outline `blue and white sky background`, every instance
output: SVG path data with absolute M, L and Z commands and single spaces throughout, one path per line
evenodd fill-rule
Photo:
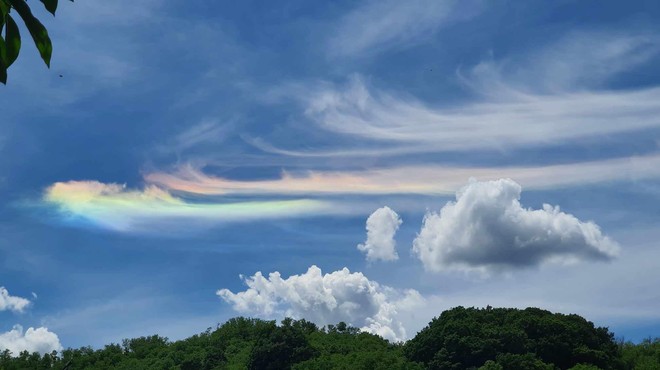
M 62 4 L 55 19 L 34 5 L 54 40 L 52 67 L 48 71 L 27 41 L 0 94 L 0 264 L 0 348 L 43 351 L 87 345 L 97 347 L 129 337 L 157 334 L 180 340 L 239 314 L 277 320 L 287 315 L 326 324 L 343 321 L 393 340 L 409 339 L 433 317 L 452 306 L 537 306 L 558 312 L 578 313 L 630 340 L 660 335 L 660 31 L 660 4 L 655 1 L 543 1 L 413 0 L 409 1 L 259 2 L 89 0 Z

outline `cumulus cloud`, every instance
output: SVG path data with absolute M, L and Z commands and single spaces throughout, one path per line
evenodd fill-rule
M 320 325 L 334 324 L 344 321 L 365 331 L 377 334 L 391 340 L 405 340 L 406 332 L 398 317 L 401 312 L 410 310 L 423 302 L 421 295 L 414 290 L 399 291 L 370 280 L 359 272 L 351 273 L 347 268 L 329 273 L 323 274 L 320 268 L 314 265 L 305 273 L 283 279 L 278 271 L 271 273 L 266 277 L 259 271 L 253 277 L 242 278 L 248 287 L 245 291 L 234 293 L 227 289 L 218 290 L 217 295 L 230 304 L 238 312 L 269 317 L 284 317 L 304 318 Z
M 0 350 L 5 351 L 7 348 L 15 357 L 23 351 L 27 351 L 31 353 L 38 352 L 42 354 L 49 353 L 53 351 L 61 351 L 63 348 L 57 335 L 44 327 L 33 328 L 31 327 L 24 331 L 22 326 L 16 324 L 10 331 L 0 334 Z
M 7 289 L 4 287 L 0 287 L 0 311 L 5 311 L 7 310 L 15 312 L 23 312 L 26 307 L 29 306 L 30 302 L 29 300 L 24 298 L 15 296 L 11 296 Z
M 382 260 L 387 261 L 398 260 L 398 255 L 395 249 L 396 245 L 394 238 L 395 234 L 402 222 L 398 214 L 387 206 L 375 210 L 368 218 L 366 223 L 367 239 L 365 243 L 357 246 L 359 250 L 366 253 L 366 259 L 369 261 Z
M 427 270 L 436 271 L 455 268 L 481 271 L 531 267 L 547 262 L 606 261 L 615 257 L 619 249 L 617 243 L 605 236 L 594 222 L 582 222 L 574 216 L 560 211 L 559 207 L 544 204 L 542 209 L 535 210 L 523 208 L 520 203 L 521 186 L 510 179 L 502 179 L 495 181 L 480 182 L 472 181 L 456 193 L 456 201 L 447 203 L 439 213 L 427 213 L 421 229 L 413 244 L 413 249 Z

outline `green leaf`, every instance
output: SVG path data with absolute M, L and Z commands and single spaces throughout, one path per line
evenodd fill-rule
M 2 30 L 4 26 L 5 22 L 5 20 L 8 14 L 10 9 L 9 5 L 4 1 L 6 0 L 0 0 L 0 38 L 1 36 Z
M 55 15 L 55 13 L 57 9 L 58 4 L 58 0 L 40 0 L 44 5 L 47 10 L 52 14 Z
M 42 59 L 49 68 L 50 66 L 50 61 L 52 53 L 52 44 L 46 29 L 43 25 L 37 18 L 33 16 L 31 11 L 25 0 L 9 0 L 10 3 L 19 14 L 23 20 L 29 31 L 40 54 Z
M 7 73 L 6 69 L 2 63 L 1 61 L 0 64 L 0 83 L 5 84 L 6 86 L 7 78 Z
M 5 16 L 9 13 L 10 7 L 6 0 L 0 0 L 0 18 L 1 16 L 4 20 L 4 16 Z
M 17 25 L 11 16 L 7 16 L 6 31 L 5 37 L 6 49 L 6 65 L 7 67 L 11 66 L 18 56 L 20 51 L 21 43 L 20 33 Z
M 7 65 L 8 67 L 7 60 L 8 60 L 7 55 L 7 51 L 6 44 L 3 38 L 1 36 L 0 39 L 0 62 L 2 62 L 6 69 Z
M 1 36 L 0 39 L 0 83 L 5 84 L 6 84 L 7 78 L 7 67 L 5 63 L 6 55 L 6 48 L 4 40 Z

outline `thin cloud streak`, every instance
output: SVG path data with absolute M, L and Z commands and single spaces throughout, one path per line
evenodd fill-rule
M 498 100 L 471 103 L 457 107 L 434 108 L 411 97 L 402 97 L 390 92 L 369 91 L 360 77 L 355 77 L 344 91 L 330 88 L 320 89 L 307 104 L 306 115 L 325 130 L 371 140 L 405 144 L 420 144 L 425 147 L 420 150 L 437 152 L 479 150 L 505 147 L 509 148 L 564 143 L 595 136 L 620 133 L 660 127 L 660 87 L 628 91 L 569 92 L 555 95 L 541 95 L 519 91 L 500 96 Z
M 369 1 L 345 15 L 337 24 L 328 42 L 327 53 L 332 57 L 357 57 L 383 51 L 389 49 L 401 49 L 414 44 L 425 38 L 431 37 L 436 31 L 453 23 L 469 19 L 480 13 L 483 6 L 481 1 L 431 0 L 416 0 L 406 1 L 386 0 L 384 1 Z
M 660 154 L 653 155 L 568 164 L 531 167 L 506 167 L 478 168 L 423 165 L 386 168 L 361 171 L 339 171 L 335 172 L 313 171 L 295 174 L 284 172 L 279 179 L 246 181 L 226 179 L 209 175 L 190 165 L 181 167 L 173 173 L 157 172 L 146 174 L 145 181 L 170 190 L 203 195 L 248 194 L 311 195 L 352 194 L 408 194 L 445 195 L 452 194 L 470 178 L 476 178 L 480 180 L 496 180 L 504 177 L 513 179 L 528 189 L 548 189 L 592 184 L 609 181 L 619 181 L 647 179 L 660 177 Z
M 410 153 L 431 153 L 496 150 L 572 144 L 602 136 L 660 128 L 660 87 L 652 86 L 623 89 L 613 89 L 607 84 L 614 78 L 654 60 L 660 52 L 660 36 L 652 32 L 593 31 L 570 32 L 538 49 L 502 60 L 485 60 L 466 70 L 460 67 L 456 71 L 457 82 L 474 96 L 460 104 L 423 100 L 405 93 L 370 86 L 360 74 L 352 75 L 347 84 L 339 85 L 327 82 L 289 83 L 267 94 L 267 100 L 277 101 L 290 98 L 299 103 L 303 111 L 303 118 L 329 132 L 351 137 L 352 145 L 335 145 L 325 150 L 297 150 L 281 146 L 260 138 L 247 138 L 248 143 L 268 153 L 305 157 L 389 156 Z M 591 45 L 600 45 L 595 50 Z

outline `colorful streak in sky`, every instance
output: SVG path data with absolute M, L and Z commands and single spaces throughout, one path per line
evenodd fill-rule
M 94 181 L 57 182 L 47 189 L 44 196 L 46 202 L 56 206 L 61 213 L 71 219 L 80 219 L 104 228 L 122 231 L 130 231 L 139 226 L 154 225 L 167 221 L 193 219 L 197 221 L 220 222 L 231 222 L 275 218 L 299 217 L 305 215 L 329 213 L 331 207 L 325 202 L 307 199 L 255 201 L 229 202 L 190 202 L 172 195 L 165 190 L 153 185 L 148 186 L 143 190 L 130 190 L 119 184 L 106 184 Z

